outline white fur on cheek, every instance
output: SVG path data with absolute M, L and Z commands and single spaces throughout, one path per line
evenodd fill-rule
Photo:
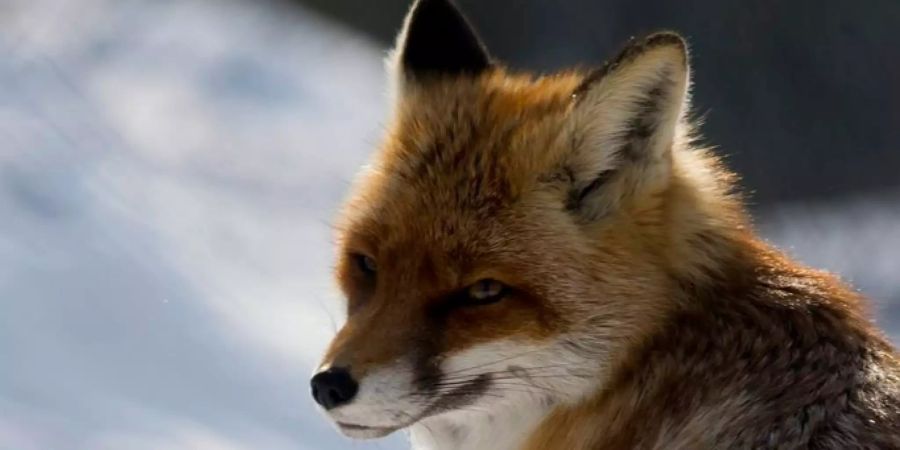
M 444 382 L 455 386 L 475 379 L 480 376 L 490 376 L 491 382 L 486 392 L 470 405 L 425 419 L 411 428 L 411 441 L 415 450 L 511 450 L 517 448 L 555 404 L 577 401 L 596 386 L 599 372 L 599 361 L 579 355 L 563 344 L 564 340 L 557 340 L 546 344 L 500 341 L 478 346 L 450 356 L 443 363 Z
M 373 371 L 361 380 L 357 396 L 349 403 L 327 412 L 346 436 L 362 439 L 376 438 L 410 425 L 413 448 L 419 450 L 515 450 L 555 404 L 576 402 L 595 389 L 601 379 L 601 358 L 594 354 L 583 354 L 563 337 L 543 343 L 508 340 L 484 344 L 448 356 L 441 364 L 442 377 L 433 390 L 419 392 L 414 380 L 417 372 L 409 360 L 402 359 Z M 452 401 L 467 397 L 465 391 L 474 380 L 487 380 L 486 390 L 474 392 L 470 401 L 455 405 Z

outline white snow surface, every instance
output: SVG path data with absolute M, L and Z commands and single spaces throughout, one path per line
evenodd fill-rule
M 340 298 L 331 282 L 331 218 L 354 173 L 377 141 L 387 108 L 381 48 L 350 31 L 299 9 L 246 0 L 5 0 L 0 11 L 0 189 L 0 450 L 289 449 L 406 448 L 403 435 L 372 443 L 348 443 L 319 415 L 308 395 L 308 375 L 341 317 Z M 851 198 L 825 204 L 784 205 L 767 212 L 759 223 L 765 234 L 804 260 L 837 271 L 877 299 L 879 321 L 900 336 L 900 194 L 887 193 L 874 198 Z

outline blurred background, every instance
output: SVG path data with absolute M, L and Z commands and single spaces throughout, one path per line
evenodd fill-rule
M 382 60 L 408 5 L 406 0 L 5 0 L 0 3 L 0 431 L 0 450 L 113 449 L 405 449 L 403 435 L 372 443 L 351 443 L 340 437 L 316 411 L 308 395 L 308 374 L 342 318 L 340 298 L 330 279 L 332 217 L 354 173 L 378 141 L 387 108 Z M 629 37 L 662 27 L 680 30 L 694 48 L 694 113 L 705 118 L 704 134 L 742 174 L 760 232 L 804 262 L 835 271 L 873 298 L 875 319 L 900 341 L 900 7 L 897 0 L 758 2 L 591 0 L 548 2 L 537 0 L 459 0 L 496 56 L 515 68 L 546 72 L 574 64 L 598 65 Z

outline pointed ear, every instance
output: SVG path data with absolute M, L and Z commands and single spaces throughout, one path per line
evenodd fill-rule
M 491 67 L 490 57 L 475 31 L 462 14 L 450 0 L 416 0 L 407 15 L 403 29 L 397 38 L 397 44 L 389 63 L 401 83 L 408 80 L 414 80 L 443 75 L 476 75 Z
M 640 193 L 642 188 L 667 182 L 671 164 L 671 149 L 680 123 L 687 107 L 687 93 L 689 82 L 687 46 L 679 34 L 664 32 L 629 42 L 616 58 L 588 76 L 573 95 L 574 105 L 571 118 L 574 147 L 566 165 L 572 184 L 567 206 L 591 219 L 601 216 L 616 206 L 628 196 Z

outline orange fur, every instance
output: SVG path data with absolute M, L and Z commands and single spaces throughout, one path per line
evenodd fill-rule
M 900 448 L 900 364 L 893 349 L 869 321 L 862 299 L 831 275 L 801 267 L 756 237 L 734 187 L 735 178 L 710 151 L 693 146 L 686 115 L 687 55 L 681 40 L 664 35 L 631 48 L 603 73 L 572 72 L 540 77 L 510 73 L 498 65 L 478 74 L 404 81 L 385 142 L 361 176 L 340 218 L 337 277 L 348 299 L 348 321 L 333 342 L 322 364 L 348 366 L 357 380 L 414 353 L 418 364 L 439 369 L 443 360 L 494 341 L 514 342 L 541 347 L 565 335 L 577 347 L 596 351 L 596 359 L 580 368 L 590 373 L 588 391 L 549 398 L 550 410 L 532 430 L 523 430 L 520 449 L 766 448 Z M 618 115 L 645 114 L 653 134 L 632 139 L 656 153 L 646 159 L 609 156 L 606 145 L 624 134 L 607 123 Z M 447 308 L 447 299 L 481 279 L 499 280 L 513 289 L 500 303 L 470 308 Z M 566 206 L 580 177 L 603 164 L 615 164 L 609 179 L 592 198 L 595 209 Z M 658 78 L 666 83 L 648 98 L 659 102 L 660 114 L 651 116 L 631 104 L 633 95 L 610 104 L 623 89 L 640 89 Z M 363 280 L 353 261 L 361 253 L 378 263 L 377 281 Z M 599 113 L 607 122 L 590 123 Z

